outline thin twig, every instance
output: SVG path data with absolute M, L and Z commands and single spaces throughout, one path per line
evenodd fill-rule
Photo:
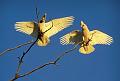
M 18 79 L 19 78 L 21 78 L 31 74 L 34 72 L 43 68 L 50 65 L 56 65 L 60 59 L 62 59 L 63 56 L 70 52 L 75 50 L 76 48 L 77 50 L 77 46 L 81 43 L 81 42 L 76 45 L 71 49 L 67 51 L 66 51 L 62 54 L 56 58 L 56 60 L 49 62 L 37 67 L 30 71 L 20 75 L 16 75 L 16 77 L 15 77 L 11 80 L 9 81 L 14 81 Z
M 36 38 L 36 39 L 24 53 L 23 51 L 23 54 L 19 61 L 18 67 L 16 73 L 17 75 L 19 73 L 21 65 L 23 62 L 23 60 L 26 54 L 27 54 L 37 41 L 39 37 Z
M 19 48 L 27 45 L 33 43 L 33 40 L 29 41 L 25 43 L 15 46 L 17 47 L 9 48 L 0 53 L 0 57 L 1 56 L 5 54 L 10 51 L 12 51 Z
M 23 54 L 20 58 L 19 56 L 19 61 L 17 69 L 15 75 L 14 79 L 10 80 L 12 81 L 15 81 L 20 75 L 19 74 L 21 67 L 21 66 L 23 62 L 23 60 L 25 56 L 35 44 L 38 40 L 39 36 L 38 34 L 38 37 L 36 39 L 24 53 L 23 51 Z
M 40 12 L 38 11 L 37 4 L 37 0 L 35 0 L 35 11 L 37 22 L 38 24 L 39 22 L 39 16 Z
M 38 35 L 36 39 L 26 51 L 27 52 L 23 52 L 23 54 L 19 61 L 18 67 L 16 73 L 17 76 L 20 70 L 20 68 L 23 62 L 23 60 L 25 56 L 30 50 L 38 40 L 40 38 L 41 40 L 40 36 L 41 38 L 41 33 L 38 33 Z M 37 1 L 36 4 L 35 10 L 36 8 L 35 12 L 36 10 L 37 23 L 39 23 L 39 15 L 37 5 Z M 40 31 L 39 29 L 38 31 Z M 40 25 L 36 24 L 39 25 L 37 27 Z

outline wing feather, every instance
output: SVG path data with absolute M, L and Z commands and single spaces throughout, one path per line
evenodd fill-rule
M 92 45 L 101 44 L 109 45 L 113 42 L 113 38 L 110 36 L 102 32 L 97 30 L 94 30 L 90 32 L 91 37 L 90 35 L 91 40 L 90 44 Z
M 36 26 L 35 28 L 36 24 L 37 23 L 31 22 L 16 22 L 15 27 L 16 31 L 18 31 L 32 36 L 35 37 L 37 36 L 37 30 L 38 32 L 37 28 Z
M 75 30 L 65 35 L 60 38 L 60 43 L 63 45 L 72 44 L 76 44 L 82 41 L 82 34 L 79 30 Z
M 46 36 L 50 37 L 54 35 L 60 31 L 66 28 L 71 25 L 72 25 L 72 23 L 74 19 L 74 17 L 73 16 L 69 16 L 69 17 L 60 18 L 56 19 L 54 19 L 46 23 L 45 24 L 45 29 L 44 27 L 43 31 L 49 30 L 45 33 Z

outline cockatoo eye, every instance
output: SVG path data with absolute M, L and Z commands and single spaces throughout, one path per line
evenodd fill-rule
M 38 21 L 41 23 L 43 23 L 43 20 Z
M 85 25 L 83 25 L 85 24 L 81 25 L 82 29 Z

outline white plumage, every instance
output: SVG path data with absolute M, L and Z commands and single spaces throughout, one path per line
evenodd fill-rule
M 36 38 L 37 37 L 39 32 L 41 32 L 43 34 L 37 42 L 37 45 L 40 46 L 45 46 L 50 42 L 49 38 L 54 35 L 66 28 L 70 26 L 71 25 L 72 25 L 73 20 L 74 22 L 74 17 L 72 16 L 66 17 L 55 19 L 52 20 L 46 23 L 46 15 L 44 15 L 40 21 L 39 23 L 31 22 L 33 21 L 27 22 L 16 22 L 15 27 L 16 31 L 18 31 L 29 35 Z
M 79 42 L 80 47 L 79 52 L 83 53 L 84 54 L 89 54 L 95 50 L 95 48 L 93 46 L 97 44 L 111 45 L 110 44 L 112 43 L 113 39 L 112 37 L 98 30 L 89 31 L 89 30 L 86 24 L 82 21 L 81 20 L 81 25 L 82 31 L 80 32 L 79 30 L 75 30 L 67 34 L 60 38 L 60 42 L 62 45 L 73 44 L 78 44 Z

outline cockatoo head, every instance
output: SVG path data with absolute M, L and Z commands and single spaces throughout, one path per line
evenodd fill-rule
M 81 27 L 85 27 L 83 26 L 85 25 L 83 21 L 81 21 L 80 24 Z
M 45 23 L 46 19 L 46 12 L 41 19 L 40 22 L 41 23 L 45 22 L 43 23 Z
M 83 29 L 84 29 L 88 26 L 82 21 L 81 20 L 80 25 L 82 28 Z

